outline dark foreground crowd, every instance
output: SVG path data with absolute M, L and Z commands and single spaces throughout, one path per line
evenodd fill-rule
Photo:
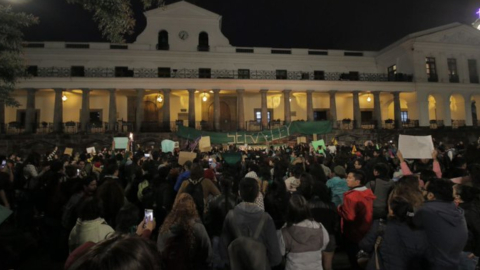
M 268 269 L 331 270 L 335 252 L 341 250 L 347 253 L 352 269 L 436 269 L 441 270 L 476 269 L 480 252 L 480 150 L 477 144 L 459 145 L 451 147 L 437 143 L 431 159 L 405 160 L 394 144 L 376 145 L 369 143 L 355 148 L 344 146 L 331 147 L 321 154 L 304 144 L 293 147 L 243 151 L 232 147 L 228 150 L 197 154 L 197 158 L 178 165 L 178 153 L 166 153 L 156 150 L 130 152 L 126 151 L 104 151 L 94 155 L 83 153 L 72 156 L 59 154 L 56 149 L 50 154 L 31 153 L 24 159 L 13 153 L 4 158 L 0 174 L 0 203 L 4 209 L 11 209 L 14 213 L 0 225 L 0 231 L 8 225 L 21 235 L 28 232 L 46 247 L 51 259 L 64 262 L 64 269 L 112 270 L 179 269 L 246 269 L 259 270 Z M 0 240 L 0 269 L 14 269 L 30 257 L 24 251 L 25 243 L 13 237 Z

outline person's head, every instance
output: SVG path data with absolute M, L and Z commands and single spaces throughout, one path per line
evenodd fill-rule
M 480 193 L 480 189 L 470 186 L 458 184 L 454 186 L 454 193 L 455 199 L 460 201 L 461 202 L 470 203 L 476 199 L 480 199 L 479 197 Z
M 378 149 L 375 149 L 373 152 L 373 157 L 375 158 L 379 157 L 382 153 L 382 151 Z
M 345 178 L 346 176 L 346 172 L 344 167 L 340 166 L 335 166 L 333 171 L 334 175 L 341 178 Z
M 81 170 L 84 170 L 85 168 L 85 161 L 83 160 L 79 160 L 77 163 L 77 168 Z
M 375 176 L 378 178 L 387 178 L 388 176 L 389 170 L 387 165 L 383 163 L 377 163 L 374 167 L 373 174 L 374 172 L 374 176 Z
M 41 158 L 40 154 L 39 154 L 35 152 L 31 152 L 27 157 L 24 163 L 33 165 L 37 167 L 40 165 Z
M 366 180 L 365 174 L 361 171 L 355 170 L 351 172 L 350 172 L 347 177 L 346 180 L 347 182 L 347 186 L 350 188 L 354 188 L 356 187 L 365 185 Z
M 253 203 L 257 197 L 259 192 L 259 188 L 257 180 L 253 178 L 245 177 L 240 181 L 239 186 L 239 194 L 243 201 Z
M 200 163 L 194 163 L 191 165 L 190 172 L 190 178 L 193 180 L 197 180 L 203 177 L 204 177 L 204 172 L 203 168 Z
M 220 184 L 220 188 L 222 192 L 231 191 L 233 183 L 233 179 L 232 178 L 228 176 L 223 176 L 225 177 L 222 177 L 219 183 Z
M 105 170 L 105 174 L 108 175 L 118 176 L 119 170 L 119 168 L 116 162 L 111 162 L 106 166 Z
M 183 166 L 184 170 L 189 171 L 190 171 L 191 168 L 193 163 L 190 161 L 186 161 Z
M 125 203 L 125 196 L 124 191 L 122 187 L 119 183 L 117 179 L 107 179 L 98 189 L 96 196 L 102 201 L 105 217 L 109 223 L 113 226 L 115 222 L 115 218 L 118 212 L 123 206 Z
M 101 201 L 94 197 L 90 197 L 88 198 L 87 198 L 80 204 L 78 212 L 78 218 L 83 221 L 95 220 L 95 219 L 99 218 L 103 215 L 102 210 Z
M 191 195 L 187 193 L 181 193 L 176 199 L 172 209 L 165 219 L 159 232 L 162 234 L 168 233 L 172 227 L 172 226 L 176 226 L 176 229 L 182 229 L 186 234 L 189 243 L 192 247 L 195 242 L 192 226 L 194 220 L 198 220 L 199 218 L 196 205 Z
M 84 188 L 84 192 L 88 195 L 93 195 L 97 189 L 97 181 L 92 177 L 88 176 L 82 179 Z
M 417 176 L 413 175 L 408 175 L 406 176 L 402 176 L 399 180 L 394 183 L 394 187 L 392 192 L 393 196 L 399 196 L 405 198 L 412 204 L 415 209 L 417 209 L 424 203 L 424 198 L 421 190 L 419 184 L 419 180 Z
M 286 218 L 287 226 L 291 226 L 294 224 L 300 223 L 302 221 L 309 219 L 311 219 L 311 216 L 307 200 L 301 195 L 297 194 L 294 194 L 290 199 L 288 205 Z
M 310 200 L 313 194 L 313 183 L 314 183 L 313 179 L 311 175 L 307 173 L 303 173 L 300 177 L 300 184 L 297 188 L 297 192 L 302 195 L 305 199 Z
M 398 220 L 398 221 L 407 223 L 410 227 L 414 228 L 413 218 L 415 214 L 415 210 L 413 205 L 407 198 L 400 196 L 391 196 L 388 202 L 389 217 Z
M 454 200 L 453 193 L 453 184 L 450 179 L 445 179 L 441 178 L 443 179 L 434 179 L 428 182 L 425 186 L 426 192 L 425 196 L 426 200 L 437 200 L 451 202 Z
M 127 234 L 134 232 L 136 232 L 131 230 L 139 223 L 141 218 L 139 209 L 136 205 L 132 204 L 126 204 L 121 208 L 116 217 L 116 220 L 115 225 L 116 223 L 115 231 L 116 233 Z
M 354 168 L 357 170 L 363 169 L 362 168 L 364 164 L 364 161 L 361 159 L 356 159 L 354 163 Z
M 160 270 L 161 268 L 160 254 L 155 243 L 149 240 L 140 237 L 125 235 L 117 235 L 98 243 L 93 247 L 84 255 L 68 268 L 70 270 Z
M 300 176 L 304 171 L 302 164 L 297 164 L 293 165 L 291 169 L 292 171 L 292 176 L 293 176 L 298 179 Z
M 69 165 L 65 167 L 65 174 L 66 174 L 68 178 L 73 178 L 77 176 L 77 171 L 76 167 L 72 165 Z

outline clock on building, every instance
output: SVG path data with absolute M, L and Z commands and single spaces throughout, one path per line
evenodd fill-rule
M 185 40 L 187 39 L 189 35 L 188 34 L 186 31 L 180 31 L 178 35 L 180 39 Z

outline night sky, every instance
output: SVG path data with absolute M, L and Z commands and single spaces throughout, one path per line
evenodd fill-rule
M 379 50 L 411 33 L 455 22 L 470 24 L 479 16 L 475 13 L 480 7 L 480 0 L 326 0 L 298 0 L 294 1 L 278 0 L 196 0 L 195 4 L 223 16 L 222 31 L 232 46 L 288 48 L 338 49 L 355 50 Z M 78 5 L 67 4 L 65 0 L 0 0 L 0 3 L 11 3 L 15 10 L 31 13 L 39 17 L 41 23 L 25 31 L 25 39 L 29 41 L 76 41 L 91 42 L 104 41 L 91 18 L 91 14 L 84 10 Z M 126 38 L 128 42 L 133 42 L 138 34 L 145 28 L 145 20 L 139 0 L 132 0 L 133 6 L 136 13 L 137 22 L 135 34 Z M 176 1 L 167 0 L 167 4 Z

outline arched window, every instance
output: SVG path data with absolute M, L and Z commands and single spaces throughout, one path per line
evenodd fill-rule
M 209 38 L 207 33 L 206 32 L 202 32 L 199 34 L 198 51 L 209 51 Z
M 161 30 L 158 35 L 158 39 L 157 50 L 169 50 L 168 32 L 164 30 Z

